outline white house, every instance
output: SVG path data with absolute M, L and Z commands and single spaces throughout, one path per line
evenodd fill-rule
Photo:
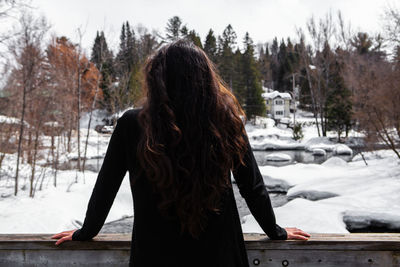
M 265 99 L 267 114 L 268 116 L 274 119 L 279 119 L 290 116 L 290 107 L 292 96 L 288 93 L 282 93 L 277 91 L 267 92 L 269 91 L 262 93 L 262 97 Z

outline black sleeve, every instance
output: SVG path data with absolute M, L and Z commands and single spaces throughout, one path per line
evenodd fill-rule
M 124 148 L 126 126 L 126 117 L 124 114 L 118 121 L 110 139 L 106 154 L 89 201 L 84 222 L 82 228 L 74 232 L 71 240 L 87 240 L 91 239 L 97 235 L 101 229 L 104 223 L 127 170 L 126 154 Z
M 252 214 L 265 233 L 269 236 L 270 239 L 276 239 L 283 240 L 287 239 L 287 234 L 286 230 L 277 225 L 274 213 L 267 189 L 266 188 L 261 174 L 249 143 L 247 136 L 244 137 L 247 143 L 247 151 L 244 157 L 244 164 L 239 164 L 232 172 L 239 189 L 240 194 L 245 200 Z

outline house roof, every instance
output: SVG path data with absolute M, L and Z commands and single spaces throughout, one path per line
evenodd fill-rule
M 285 99 L 291 99 L 291 97 L 289 93 L 283 93 L 276 91 L 272 91 L 274 92 L 268 92 L 268 93 L 266 92 L 262 94 L 262 97 L 266 99 L 274 99 L 278 97 Z

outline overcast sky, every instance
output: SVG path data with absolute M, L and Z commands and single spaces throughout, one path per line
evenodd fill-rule
M 384 7 L 389 3 L 395 3 L 390 0 L 200 0 L 108 0 L 70 0 L 66 1 L 40 0 L 32 0 L 32 5 L 37 8 L 38 12 L 46 16 L 57 35 L 64 35 L 76 41 L 76 28 L 80 26 L 87 29 L 82 43 L 87 49 L 91 47 L 97 30 L 104 30 L 108 41 L 114 49 L 118 44 L 120 29 L 123 22 L 128 20 L 132 25 L 142 24 L 151 30 L 157 30 L 163 33 L 168 19 L 175 15 L 179 16 L 188 27 L 200 33 L 202 41 L 211 27 L 214 31 L 218 36 L 228 24 L 232 25 L 238 36 L 238 42 L 241 42 L 247 30 L 255 43 L 270 41 L 276 36 L 280 38 L 290 36 L 295 37 L 295 27 L 304 27 L 306 21 L 310 16 L 321 17 L 331 9 L 335 12 L 340 9 L 346 21 L 350 21 L 353 28 L 373 33 L 379 31 L 381 27 L 381 15 Z

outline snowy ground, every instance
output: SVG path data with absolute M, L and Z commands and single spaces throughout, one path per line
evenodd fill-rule
M 78 228 L 79 224 L 77 221 L 82 222 L 85 216 L 88 201 L 98 174 L 89 170 L 84 173 L 71 170 L 59 171 L 57 177 L 57 187 L 53 187 L 53 174 L 51 168 L 45 168 L 45 178 L 41 191 L 38 184 L 34 198 L 29 198 L 29 185 L 23 190 L 24 179 L 19 180 L 21 184 L 20 190 L 17 196 L 13 196 L 14 182 L 10 179 L 6 179 L 4 173 L 0 181 L 0 233 L 54 233 L 65 230 Z M 129 185 L 128 177 L 126 176 L 117 195 L 116 199 L 106 221 L 107 222 L 119 219 L 123 217 L 133 215 L 133 209 L 132 198 Z M 21 168 L 21 177 L 27 176 L 30 171 L 30 167 L 24 164 Z M 14 172 L 13 166 L 5 166 L 3 171 L 10 170 Z M 7 162 L 12 163 L 16 161 L 7 158 Z M 40 167 L 39 172 L 43 171 Z
M 380 151 L 373 153 L 365 153 L 368 167 L 358 155 L 349 163 L 335 157 L 322 164 L 294 164 L 282 167 L 264 166 L 259 167 L 269 188 L 275 188 L 286 192 L 290 201 L 275 210 L 278 223 L 282 226 L 294 226 L 313 233 L 321 232 L 340 233 L 349 232 L 345 227 L 350 225 L 353 229 L 363 228 L 380 223 L 387 229 L 400 229 L 400 165 L 394 154 L 389 151 Z M 41 191 L 39 181 L 34 199 L 29 197 L 29 184 L 30 166 L 24 163 L 20 168 L 20 190 L 17 198 L 13 195 L 15 164 L 16 155 L 6 155 L 0 173 L 0 233 L 54 233 L 64 230 L 77 228 L 84 218 L 88 201 L 97 176 L 96 172 L 88 171 L 84 174 L 69 170 L 59 170 L 57 180 L 57 187 L 53 186 L 53 170 L 49 167 L 38 167 L 37 173 L 41 173 L 44 178 Z M 267 127 L 248 125 L 246 127 L 253 148 L 269 145 L 291 148 L 301 146 L 312 151 L 335 151 L 339 153 L 349 153 L 348 147 L 332 143 L 326 138 L 318 138 L 311 118 L 301 117 L 297 120 L 309 121 L 309 126 L 304 127 L 305 138 L 300 142 L 292 141 L 292 134 L 290 129 L 274 127 L 270 120 L 266 120 Z M 133 214 L 132 198 L 127 177 L 125 178 L 106 222 L 113 221 Z M 91 130 L 87 158 L 100 158 L 104 156 L 110 135 L 103 135 Z M 244 218 L 243 232 L 260 232 L 261 230 L 250 214 Z M 61 161 L 70 162 L 77 156 L 75 143 L 72 152 L 61 154 Z M 49 139 L 43 138 L 44 147 L 39 163 L 44 163 L 48 154 Z M 84 118 L 82 122 L 84 127 L 88 118 Z M 86 137 L 85 128 L 80 135 Z M 100 122 L 93 122 L 92 127 Z M 102 114 L 96 114 L 97 119 Z M 85 138 L 82 139 L 81 149 Z

